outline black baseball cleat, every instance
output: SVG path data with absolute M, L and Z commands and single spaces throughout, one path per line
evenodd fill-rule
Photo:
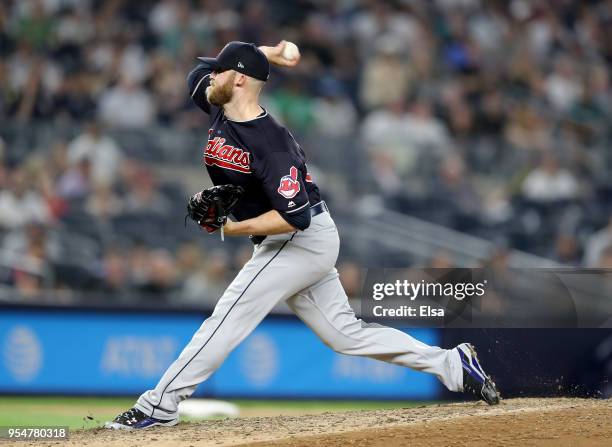
M 117 416 L 113 421 L 105 423 L 105 428 L 111 429 L 122 430 L 144 429 L 156 426 L 173 426 L 178 424 L 178 418 L 170 420 L 161 420 L 148 416 L 141 411 L 135 408 L 131 408 L 131 409 Z
M 499 404 L 500 398 L 500 394 L 491 378 L 486 374 L 479 363 L 475 349 L 470 343 L 462 343 L 456 347 L 461 359 L 463 371 L 463 392 L 472 394 L 483 400 L 490 405 L 494 405 Z

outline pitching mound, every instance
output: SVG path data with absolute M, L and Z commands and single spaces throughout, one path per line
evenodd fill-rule
M 427 406 L 405 409 L 327 413 L 316 415 L 242 418 L 194 423 L 182 423 L 172 428 L 158 428 L 134 432 L 121 432 L 99 429 L 76 431 L 64 445 L 93 447 L 156 446 L 233 446 L 240 445 L 281 446 L 385 446 L 488 446 L 492 445 L 517 446 L 553 446 L 560 445 L 583 446 L 612 446 L 612 400 L 563 399 L 505 399 L 499 406 L 489 407 L 482 403 L 468 403 Z M 39 442 L 31 445 L 58 445 Z

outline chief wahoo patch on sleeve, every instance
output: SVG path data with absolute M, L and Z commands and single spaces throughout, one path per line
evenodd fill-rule
M 291 166 L 289 175 L 286 175 L 281 178 L 279 186 L 277 190 L 280 195 L 287 199 L 293 198 L 297 195 L 300 190 L 300 184 L 298 180 L 298 170 L 295 166 Z

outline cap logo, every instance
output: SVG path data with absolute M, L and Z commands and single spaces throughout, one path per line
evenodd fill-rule
M 240 68 L 244 69 L 244 65 L 239 61 L 237 65 L 238 68 Z

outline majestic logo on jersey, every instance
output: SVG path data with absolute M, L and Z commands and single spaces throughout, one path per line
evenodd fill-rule
M 286 175 L 281 178 L 279 187 L 277 191 L 280 195 L 287 199 L 290 199 L 296 196 L 300 190 L 300 184 L 297 180 L 298 175 L 298 171 L 296 167 L 291 166 L 289 175 Z
M 225 169 L 229 169 L 247 174 L 251 174 L 250 165 L 249 153 L 239 148 L 229 145 L 224 144 L 227 139 L 220 137 L 216 137 L 213 139 L 209 139 L 204 155 L 204 163 L 209 166 L 215 165 Z M 209 135 L 213 132 L 212 131 L 209 131 Z

